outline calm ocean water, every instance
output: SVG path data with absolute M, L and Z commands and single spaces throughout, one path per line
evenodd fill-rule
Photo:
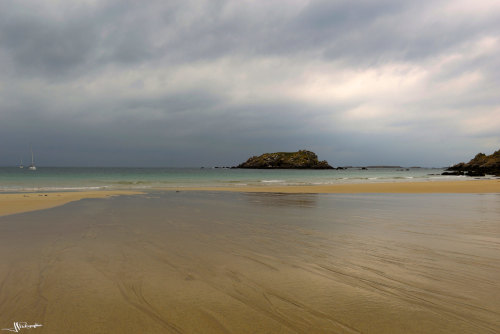
M 0 192 L 25 191 L 40 190 L 44 191 L 59 190 L 126 189 L 144 189 L 172 187 L 235 186 L 261 186 L 292 185 L 317 185 L 343 183 L 387 182 L 410 181 L 426 181 L 454 179 L 457 177 L 441 176 L 442 169 L 412 168 L 371 168 L 364 170 L 357 168 L 352 168 L 345 170 L 261 170 L 213 168 L 69 168 L 41 167 L 34 171 L 10 167 L 0 168 Z

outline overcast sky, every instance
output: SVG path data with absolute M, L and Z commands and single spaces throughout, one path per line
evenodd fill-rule
M 240 163 L 252 155 L 277 151 L 312 150 L 335 166 L 389 164 L 407 166 L 444 166 L 470 159 L 478 152 L 491 153 L 500 148 L 500 0 L 337 1 L 277 0 L 192 1 L 72 0 L 0 0 L 0 165 L 13 165 L 29 159 L 31 144 L 39 166 L 220 166 Z

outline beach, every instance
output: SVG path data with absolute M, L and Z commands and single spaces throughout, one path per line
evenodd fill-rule
M 211 191 L 225 191 L 236 192 L 241 191 L 245 192 L 298 193 L 334 193 L 343 194 L 366 193 L 423 193 L 500 193 L 500 179 L 492 180 L 443 181 L 413 182 L 390 182 L 368 183 L 350 183 L 326 185 L 275 186 L 262 186 L 258 187 L 254 186 L 242 187 L 196 187 L 176 188 L 180 190 Z
M 147 1 L 17 1 L 0 1 L 0 334 L 500 334 L 500 1 Z
M 46 209 L 66 204 L 73 201 L 77 201 L 86 198 L 103 198 L 113 196 L 129 194 L 137 194 L 140 192 L 134 191 L 118 190 L 104 191 L 89 191 L 45 192 L 34 192 L 0 194 L 0 216 L 23 212 Z
M 347 194 L 362 193 L 483 193 L 500 193 L 500 179 L 488 180 L 446 181 L 419 182 L 362 183 L 323 185 L 283 186 L 265 186 L 215 187 L 211 186 L 201 187 L 180 187 L 164 188 L 165 190 L 188 191 L 218 191 L 241 192 L 282 193 L 343 193 Z M 49 208 L 86 198 L 99 198 L 118 195 L 135 194 L 141 192 L 129 190 L 95 190 L 89 191 L 44 192 L 29 193 L 18 193 L 0 194 L 0 216 L 10 214 Z
M 21 330 L 31 333 L 390 333 L 497 333 L 500 329 L 500 225 L 500 198 L 498 193 L 478 193 L 473 186 L 468 193 L 340 194 L 310 193 L 149 190 L 140 194 L 126 194 L 77 200 L 58 207 L 0 217 L 0 328 L 13 328 L 15 321 L 43 326 Z M 43 196 L 30 194 L 40 201 Z

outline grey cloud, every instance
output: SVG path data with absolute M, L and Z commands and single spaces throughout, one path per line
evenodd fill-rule
M 65 22 L 52 22 L 43 17 L 33 16 L 20 17 L 16 19 L 5 19 L 8 12 L 4 12 L 0 29 L 0 44 L 3 51 L 9 54 L 16 67 L 15 75 L 35 75 L 39 74 L 53 76 L 69 71 L 73 72 L 75 68 L 85 64 L 88 57 L 96 46 L 96 39 L 97 31 L 85 21 L 80 20 Z
M 234 55 L 242 57 L 267 56 L 322 55 L 326 59 L 359 62 L 366 64 L 427 57 L 485 33 L 498 32 L 498 15 L 492 15 L 487 22 L 457 21 L 446 19 L 426 23 L 420 18 L 422 7 L 427 9 L 435 2 L 359 1 L 312 1 L 299 11 L 287 11 L 283 3 L 266 4 L 263 8 L 266 12 L 249 13 L 249 6 L 228 1 L 203 2 L 189 1 L 181 3 L 150 1 L 145 2 L 111 1 L 100 2 L 94 7 L 82 5 L 76 9 L 67 9 L 56 19 L 49 15 L 18 11 L 13 15 L 9 15 L 9 7 L 17 4 L 3 4 L 3 9 L 0 41 L 4 50 L 10 54 L 20 73 L 51 75 L 77 74 L 109 64 L 139 64 L 151 61 L 167 60 L 172 63 L 207 60 Z
M 335 164 L 418 164 L 418 159 L 426 164 L 452 162 L 460 155 L 486 144 L 480 140 L 486 136 L 490 142 L 500 139 L 495 127 L 484 130 L 484 135 L 462 133 L 455 121 L 436 115 L 443 110 L 454 110 L 457 120 L 471 119 L 479 109 L 499 110 L 500 61 L 495 52 L 472 54 L 481 38 L 500 36 L 500 14 L 497 10 L 480 17 L 441 15 L 442 1 L 311 1 L 307 2 L 169 1 L 126 1 L 112 0 L 92 4 L 65 2 L 0 1 L 0 141 L 11 143 L 0 150 L 0 165 L 17 163 L 17 154 L 35 140 L 45 164 L 170 165 L 233 164 L 252 154 L 275 150 L 312 149 Z M 355 96 L 336 100 L 328 96 L 331 89 L 325 87 L 324 100 L 301 99 L 299 91 L 287 87 L 302 87 L 301 81 L 318 62 L 334 74 L 343 70 L 353 75 L 367 69 L 379 70 L 380 66 L 402 64 L 427 72 L 421 86 L 437 87 L 451 83 L 464 74 L 478 72 L 480 79 L 464 86 L 459 92 L 445 91 L 434 97 L 432 87 L 416 92 L 403 92 L 406 96 Z M 394 113 L 388 118 L 346 121 L 340 116 L 361 105 L 401 108 L 401 115 Z M 168 85 L 156 88 L 147 78 L 156 74 L 168 77 Z M 457 55 L 469 55 L 435 70 L 440 58 Z M 283 71 L 276 71 L 257 64 L 268 61 L 283 67 Z M 377 133 L 369 134 L 372 124 L 380 125 Z M 447 144 L 453 153 L 447 156 L 435 152 L 446 151 Z M 402 161 L 391 160 L 395 152 L 402 157 Z M 240 93 L 256 98 L 238 99 Z M 443 133 L 452 143 L 442 143 Z M 422 94 L 416 102 L 411 94 Z M 120 84 L 130 76 L 132 83 Z M 198 77 L 197 70 L 206 72 Z

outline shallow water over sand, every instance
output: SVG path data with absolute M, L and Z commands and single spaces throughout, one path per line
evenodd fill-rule
M 166 192 L 151 192 L 144 195 L 84 200 L 50 210 L 0 217 L 0 328 L 11 328 L 15 321 L 42 324 L 43 327 L 21 330 L 27 333 L 491 333 L 500 332 L 500 195 L 344 195 Z
M 366 170 L 359 168 L 351 168 L 343 170 L 278 169 L 265 170 L 261 169 L 193 168 L 133 168 L 89 167 L 79 168 L 39 167 L 35 173 L 26 169 L 10 167 L 0 167 L 0 192 L 39 191 L 95 190 L 102 189 L 110 190 L 124 189 L 129 190 L 199 187 L 241 187 L 252 186 L 263 187 L 293 185 L 321 185 L 363 183 L 454 180 L 464 180 L 469 178 L 453 176 L 442 176 L 443 169 L 417 168 L 370 168 Z

